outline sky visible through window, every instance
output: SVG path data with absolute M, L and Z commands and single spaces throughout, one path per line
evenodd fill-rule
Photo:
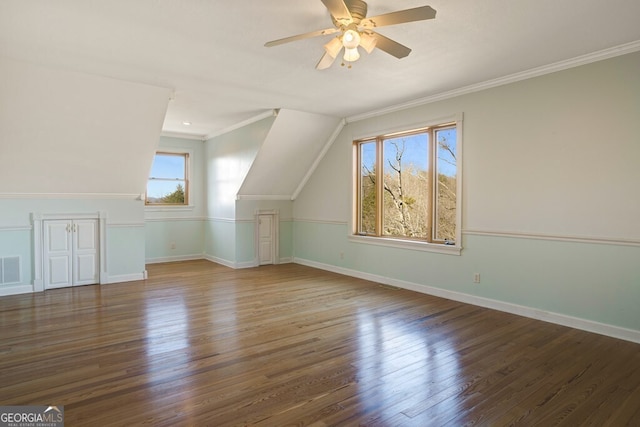
M 184 155 L 156 154 L 150 174 L 150 178 L 157 178 L 160 180 L 149 180 L 147 188 L 147 198 L 161 198 L 175 191 L 179 183 L 184 189 L 185 179 L 185 159 Z
M 395 159 L 395 151 L 394 142 L 400 147 L 404 139 L 404 153 L 402 157 L 403 166 L 413 165 L 416 170 L 427 170 L 428 164 L 428 155 L 426 147 L 426 139 L 429 136 L 425 134 L 418 134 L 385 140 L 385 157 L 392 161 Z M 437 151 L 438 155 L 438 172 L 447 176 L 456 176 L 456 163 L 455 159 L 450 152 L 439 147 Z M 362 164 L 371 171 L 374 170 L 376 154 L 375 143 L 366 143 L 361 145 Z M 448 145 L 455 154 L 456 148 L 457 135 L 456 128 L 449 128 L 436 131 L 439 139 L 445 138 Z M 384 166 L 386 171 L 391 167 L 387 162 Z

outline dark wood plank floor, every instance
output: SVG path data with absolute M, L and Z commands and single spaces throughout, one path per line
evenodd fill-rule
M 640 425 L 640 345 L 538 321 L 408 291 L 385 288 L 377 284 L 293 264 L 234 270 L 204 260 L 148 266 L 149 277 L 147 281 L 52 290 L 41 293 L 0 298 L 0 405 L 64 405 L 67 426 L 147 425 L 160 426 L 306 425 L 323 426 L 400 426 L 525 425 L 610 426 Z

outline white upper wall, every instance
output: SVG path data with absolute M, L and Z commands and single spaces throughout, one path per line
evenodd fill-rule
M 336 129 L 341 122 L 339 118 L 291 110 L 281 109 L 258 153 L 238 193 L 241 196 L 260 196 L 285 198 L 292 199 L 297 190 L 318 157 Z
M 526 233 L 640 241 L 640 118 L 640 53 L 634 53 L 532 79 L 416 107 L 348 124 L 335 142 L 294 204 L 294 218 L 346 222 L 351 217 L 352 139 L 383 132 L 398 131 L 458 113 L 464 113 L 463 138 L 463 230 Z
M 274 121 L 275 117 L 269 117 L 259 121 L 208 140 L 205 144 L 205 155 L 206 185 L 205 189 L 207 196 L 207 217 L 217 219 L 236 219 L 236 198 L 238 191 L 244 180 Z
M 24 63 L 0 57 L 0 193 L 44 193 L 139 194 L 144 192 L 154 152 L 158 142 L 170 94 L 168 89 Z

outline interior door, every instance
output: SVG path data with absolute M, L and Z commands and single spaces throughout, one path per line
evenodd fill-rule
M 97 221 L 92 219 L 86 220 L 73 220 L 73 286 L 79 285 L 94 284 L 98 282 L 98 232 Z
M 260 214 L 258 218 L 259 236 L 258 240 L 259 250 L 259 265 L 274 264 L 274 248 L 273 215 L 267 214 Z
M 73 280 L 73 268 L 72 264 L 73 250 L 73 244 L 71 236 L 72 228 L 72 222 L 68 220 L 53 220 L 44 222 L 44 270 L 45 288 L 55 288 L 72 286 Z
M 98 221 L 93 219 L 85 220 L 50 220 L 44 221 L 44 252 L 43 256 L 44 264 L 44 284 L 46 289 L 99 283 Z

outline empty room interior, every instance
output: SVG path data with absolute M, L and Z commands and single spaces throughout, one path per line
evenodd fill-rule
M 420 426 L 471 425 L 640 425 L 640 3 L 626 0 L 507 1 L 369 0 L 244 1 L 2 0 L 0 10 L 0 406 L 58 405 L 67 425 L 315 425 Z

